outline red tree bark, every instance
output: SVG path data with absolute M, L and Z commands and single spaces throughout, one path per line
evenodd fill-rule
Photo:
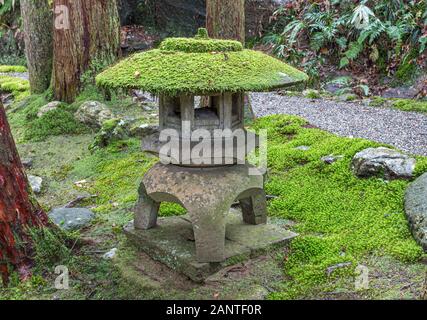
M 7 283 L 11 267 L 17 269 L 23 278 L 30 273 L 28 271 L 31 264 L 31 253 L 32 245 L 31 240 L 27 233 L 27 227 L 40 227 L 48 224 L 48 219 L 45 213 L 34 198 L 30 187 L 14 141 L 11 132 L 2 103 L 0 101 L 0 272 L 4 283 Z

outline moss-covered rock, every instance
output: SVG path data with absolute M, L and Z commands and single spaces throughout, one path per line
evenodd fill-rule
M 112 119 L 104 122 L 103 126 L 96 136 L 94 142 L 89 146 L 89 150 L 93 151 L 108 146 L 111 142 L 125 139 L 129 136 L 130 132 L 130 123 L 124 120 L 120 119 Z
M 15 98 L 15 100 L 21 100 L 30 95 L 30 86 L 28 80 L 23 79 L 9 76 L 0 75 L 0 91 L 7 92 L 11 93 Z

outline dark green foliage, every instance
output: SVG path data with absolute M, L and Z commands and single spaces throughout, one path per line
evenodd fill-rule
M 277 10 L 271 32 L 264 37 L 264 41 L 274 45 L 274 51 L 278 56 L 294 63 L 317 60 L 321 63 L 325 59 L 343 68 L 353 64 L 376 64 L 382 72 L 393 73 L 397 72 L 397 76 L 406 80 L 416 68 L 415 59 L 425 51 L 427 42 L 427 36 L 425 26 L 427 14 L 427 1 L 405 1 L 401 0 L 389 1 L 363 1 L 357 4 L 350 1 L 315 2 L 309 1 L 287 5 Z

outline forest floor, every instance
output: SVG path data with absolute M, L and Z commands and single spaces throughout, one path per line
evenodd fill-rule
M 72 244 L 67 246 L 54 240 L 42 240 L 36 245 L 34 277 L 27 283 L 12 282 L 10 288 L 0 288 L 0 299 L 266 299 L 419 299 L 425 289 L 427 258 L 410 234 L 403 208 L 404 192 L 409 182 L 400 180 L 389 182 L 378 179 L 358 179 L 351 174 L 350 163 L 355 153 L 369 147 L 383 145 L 366 139 L 337 136 L 315 127 L 299 117 L 285 115 L 260 118 L 251 125 L 253 129 L 268 129 L 269 136 L 267 192 L 274 197 L 269 201 L 269 212 L 271 219 L 278 217 L 288 221 L 285 227 L 300 234 L 288 250 L 268 254 L 257 259 L 231 267 L 214 276 L 206 284 L 196 284 L 142 254 L 129 244 L 122 231 L 123 227 L 133 219 L 132 209 L 137 199 L 137 189 L 144 173 L 156 162 L 156 158 L 140 151 L 140 141 L 134 138 L 126 138 L 94 151 L 87 149 L 94 139 L 96 132 L 87 129 L 77 134 L 35 135 L 33 139 L 31 134 L 35 127 L 28 124 L 26 109 L 31 108 L 32 114 L 47 102 L 45 97 L 33 97 L 19 109 L 9 108 L 8 115 L 21 157 L 32 160 L 32 166 L 27 172 L 44 178 L 43 192 L 37 197 L 47 212 L 54 208 L 60 207 L 81 196 L 90 196 L 79 205 L 91 209 L 97 216 L 90 226 L 67 235 Z M 157 109 L 146 111 L 128 97 L 118 96 L 110 102 L 102 101 L 102 96 L 95 92 L 83 92 L 77 103 L 95 99 L 105 103 L 119 117 L 137 117 L 148 123 L 156 122 Z M 56 290 L 54 268 L 59 265 L 66 265 L 70 271 L 70 290 Z M 357 290 L 358 267 L 368 271 L 369 289 Z M 168 216 L 185 213 L 182 208 L 167 204 L 161 207 L 161 215 Z M 417 156 L 416 177 L 427 171 L 427 157 Z M 323 164 L 321 157 L 331 154 L 344 156 L 341 160 L 331 165 Z M 116 258 L 106 260 L 103 255 L 114 248 L 118 248 Z M 309 151 L 298 150 L 297 146 L 311 146 Z M 309 121 L 320 127 L 314 118 Z M 271 112 L 280 109 L 279 103 Z

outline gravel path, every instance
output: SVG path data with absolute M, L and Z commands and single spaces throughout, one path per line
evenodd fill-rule
M 275 114 L 287 114 L 300 116 L 306 119 L 313 125 L 341 136 L 350 137 L 364 138 L 381 143 L 385 143 L 407 152 L 414 154 L 427 156 L 427 115 L 414 112 L 406 112 L 394 109 L 371 107 L 353 103 L 343 103 L 326 100 L 314 100 L 297 97 L 287 97 L 272 93 L 252 93 L 251 100 L 254 112 L 257 117 Z
M 26 80 L 30 79 L 29 78 L 29 76 L 27 72 L 23 73 L 0 73 L 0 76 L 7 76 L 19 78 Z

